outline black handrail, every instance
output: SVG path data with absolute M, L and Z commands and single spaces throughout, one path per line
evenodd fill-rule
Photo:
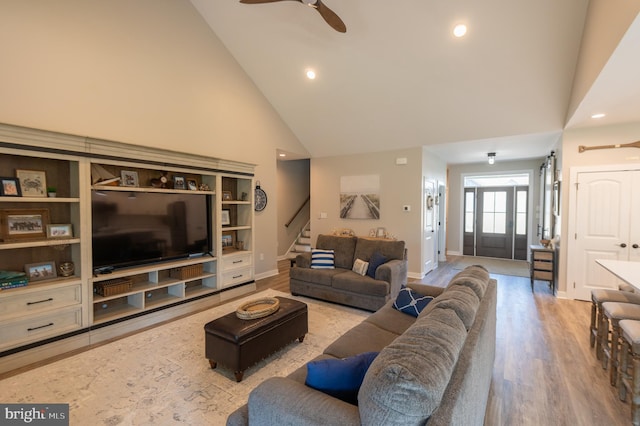
M 285 227 L 289 227 L 291 224 L 309 201 L 310 201 L 310 196 L 308 196 L 304 202 L 302 204 L 297 210 L 293 216 L 285 225 Z

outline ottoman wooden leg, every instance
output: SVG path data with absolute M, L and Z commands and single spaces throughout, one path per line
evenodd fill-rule
M 300 343 L 302 343 L 305 337 L 305 335 L 302 336 L 298 338 L 298 339 Z
M 235 372 L 234 373 L 236 379 L 236 382 L 241 382 L 243 378 L 244 371 L 237 371 Z
M 213 360 L 209 359 L 209 364 L 210 362 L 211 369 L 215 369 L 217 366 L 217 362 Z

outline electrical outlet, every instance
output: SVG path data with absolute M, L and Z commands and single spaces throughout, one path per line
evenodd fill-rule
M 262 262 L 264 259 L 264 253 L 260 253 L 259 257 Z

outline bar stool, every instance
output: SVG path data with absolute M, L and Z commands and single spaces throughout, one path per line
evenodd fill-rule
M 621 332 L 621 344 L 618 377 L 618 384 L 619 398 L 625 402 L 627 392 L 631 391 L 631 416 L 633 425 L 640 426 L 640 321 L 632 320 L 621 320 L 619 324 Z M 631 363 L 628 361 L 631 356 Z
M 592 347 L 596 346 L 596 355 L 597 359 L 602 359 L 602 337 L 598 332 L 603 328 L 601 327 L 602 321 L 602 303 L 607 302 L 616 302 L 640 304 L 640 294 L 634 294 L 631 292 L 608 289 L 598 289 L 596 290 L 592 290 L 591 295 L 592 302 L 591 311 L 590 340 L 590 346 Z
M 622 320 L 640 320 L 640 305 L 631 303 L 605 302 L 602 305 L 603 318 L 602 327 L 602 341 L 603 351 L 602 366 L 606 370 L 609 364 L 610 380 L 611 385 L 615 386 L 617 382 L 617 372 L 620 330 L 619 323 Z M 611 339 L 608 338 L 609 330 L 609 323 L 611 327 Z

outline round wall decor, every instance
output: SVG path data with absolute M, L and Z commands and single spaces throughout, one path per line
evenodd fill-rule
M 257 180 L 255 191 L 255 210 L 258 211 L 263 211 L 267 204 L 267 195 L 263 189 L 261 189 L 259 180 L 258 182 Z

